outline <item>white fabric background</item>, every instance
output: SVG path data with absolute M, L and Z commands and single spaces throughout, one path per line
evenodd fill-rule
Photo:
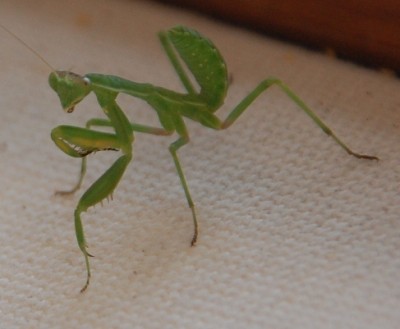
M 394 77 L 279 42 L 176 9 L 139 1 L 19 1 L 3 0 L 0 6 L 0 21 L 26 41 L 56 67 L 81 73 L 96 72 L 120 75 L 135 81 L 151 83 L 178 90 L 183 90 L 157 40 L 156 32 L 181 23 L 196 28 L 215 42 L 226 59 L 233 81 L 225 106 L 218 112 L 221 118 L 260 81 L 270 75 L 278 76 L 289 85 L 355 150 L 380 156 L 380 162 L 358 160 L 347 155 L 277 89 L 267 92 L 228 131 L 216 132 L 188 122 L 192 142 L 179 152 L 199 214 L 201 230 L 198 246 L 189 248 L 192 231 L 191 215 L 167 148 L 174 139 L 136 134 L 135 158 L 109 204 L 98 206 L 83 215 L 90 250 L 96 257 L 92 260 L 93 278 L 86 294 L 78 294 L 86 276 L 83 258 L 76 244 L 73 225 L 73 212 L 80 195 L 115 159 L 116 153 L 90 155 L 85 187 L 73 197 L 61 198 L 53 195 L 55 190 L 72 186 L 79 171 L 79 161 L 64 154 L 50 140 L 50 130 L 61 123 L 82 126 L 88 118 L 102 116 L 93 96 L 81 103 L 73 114 L 64 114 L 56 96 L 47 85 L 48 68 L 13 38 L 1 30 L 0 165 L 0 328 L 397 328 L 400 321 L 400 208 L 399 204 L 400 84 Z M 131 118 L 140 123 L 157 124 L 156 114 L 141 101 L 122 96 L 121 104 Z

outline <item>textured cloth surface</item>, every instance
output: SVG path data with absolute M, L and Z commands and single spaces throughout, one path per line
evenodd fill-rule
M 92 94 L 79 105 L 73 114 L 63 113 L 56 95 L 47 85 L 48 68 L 12 37 L 1 31 L 0 164 L 0 328 L 397 328 L 400 321 L 400 208 L 399 203 L 400 81 L 387 75 L 276 41 L 186 12 L 152 3 L 133 1 L 67 1 L 4 1 L 0 4 L 1 22 L 27 42 L 55 67 L 83 74 L 93 72 L 118 75 L 134 81 L 147 82 L 175 90 L 184 90 L 159 44 L 156 33 L 179 23 L 194 27 L 214 41 L 226 59 L 232 82 L 224 107 L 216 113 L 222 118 L 263 79 L 269 76 L 279 77 L 301 96 L 353 150 L 380 156 L 380 162 L 359 160 L 349 156 L 328 137 L 276 87 L 263 94 L 239 120 L 226 131 L 216 132 L 191 122 L 187 122 L 192 141 L 178 152 L 198 211 L 201 230 L 198 245 L 191 249 L 192 220 L 167 146 L 177 137 L 159 137 L 137 134 L 134 144 L 134 159 L 114 194 L 114 200 L 90 209 L 82 216 L 90 249 L 93 275 L 91 285 L 85 294 L 79 293 L 86 276 L 83 258 L 77 246 L 74 233 L 73 212 L 81 194 L 113 163 L 116 152 L 101 152 L 89 156 L 87 176 L 81 190 L 72 197 L 56 197 L 53 191 L 73 186 L 79 171 L 79 161 L 62 153 L 50 139 L 50 130 L 61 123 L 83 126 L 90 117 L 104 117 Z M 117 99 L 131 120 L 141 124 L 159 125 L 155 112 L 140 100 L 124 96 Z

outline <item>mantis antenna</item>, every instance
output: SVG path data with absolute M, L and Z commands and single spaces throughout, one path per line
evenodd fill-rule
M 10 35 L 20 42 L 23 45 L 28 49 L 42 62 L 48 67 L 50 68 L 52 72 L 53 72 L 57 71 L 50 65 L 48 61 L 44 59 L 44 57 L 39 54 L 39 52 L 34 49 L 28 44 L 18 36 L 6 27 L 0 23 L 0 27 Z

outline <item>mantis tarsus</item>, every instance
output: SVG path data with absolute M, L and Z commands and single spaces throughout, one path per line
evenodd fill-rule
M 272 86 L 277 86 L 328 135 L 348 153 L 358 158 L 377 160 L 378 157 L 355 153 L 333 133 L 331 129 L 290 89 L 279 79 L 272 77 L 264 80 L 252 91 L 222 120 L 214 114 L 223 104 L 229 84 L 226 64 L 214 44 L 194 30 L 183 26 L 177 26 L 169 30 L 158 33 L 160 41 L 168 57 L 176 71 L 187 93 L 180 93 L 149 84 L 138 83 L 114 76 L 90 73 L 83 76 L 67 71 L 54 71 L 49 74 L 49 85 L 59 96 L 63 109 L 70 114 L 77 104 L 91 92 L 95 94 L 98 102 L 107 118 L 89 120 L 84 128 L 63 125 L 52 129 L 51 137 L 57 146 L 64 152 L 73 157 L 82 158 L 81 173 L 77 184 L 73 189 L 59 194 L 73 193 L 80 187 L 86 171 L 86 156 L 95 151 L 117 150 L 123 153 L 106 172 L 90 186 L 80 199 L 74 213 L 77 242 L 84 256 L 87 270 L 87 280 L 81 292 L 85 291 L 89 285 L 91 274 L 86 241 L 81 219 L 81 214 L 104 199 L 111 197 L 132 158 L 132 144 L 134 140 L 134 132 L 138 132 L 162 136 L 177 133 L 178 139 L 170 145 L 169 149 L 173 159 L 189 206 L 191 210 L 195 230 L 190 244 L 195 245 L 198 237 L 198 224 L 195 208 L 177 153 L 180 148 L 189 142 L 189 135 L 183 118 L 191 119 L 211 129 L 222 130 L 231 126 L 259 95 Z M 127 94 L 145 101 L 156 111 L 162 128 L 152 127 L 130 122 L 115 100 L 120 93 Z M 184 66 L 190 71 L 197 83 L 200 91 L 198 92 L 186 72 Z M 93 130 L 92 127 L 110 127 L 115 131 L 111 133 Z

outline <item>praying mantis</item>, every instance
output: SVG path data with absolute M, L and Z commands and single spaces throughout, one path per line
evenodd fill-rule
M 187 92 L 182 93 L 145 83 L 137 83 L 116 76 L 90 73 L 83 76 L 67 71 L 52 70 L 49 76 L 49 84 L 58 96 L 62 107 L 68 113 L 73 112 L 77 104 L 93 91 L 106 118 L 95 118 L 88 121 L 85 127 L 62 125 L 51 130 L 51 137 L 57 147 L 69 156 L 82 159 L 80 175 L 77 184 L 69 191 L 62 191 L 57 194 L 68 194 L 76 192 L 80 187 L 86 172 L 86 156 L 94 152 L 113 150 L 122 153 L 107 171 L 83 193 L 74 211 L 75 231 L 78 245 L 84 257 L 87 275 L 85 284 L 81 290 L 82 293 L 89 287 L 91 272 L 89 258 L 93 256 L 88 252 L 81 215 L 93 206 L 111 197 L 132 158 L 132 147 L 135 132 L 163 136 L 167 136 L 176 133 L 177 138 L 169 147 L 192 217 L 194 230 L 190 245 L 195 245 L 199 234 L 199 228 L 195 207 L 178 155 L 178 150 L 189 142 L 189 134 L 184 119 L 192 120 L 214 130 L 224 130 L 231 126 L 262 93 L 272 86 L 276 86 L 313 120 L 325 133 L 333 138 L 335 142 L 349 154 L 361 159 L 378 160 L 377 157 L 354 152 L 343 142 L 332 131 L 287 85 L 277 78 L 271 77 L 262 81 L 234 107 L 223 121 L 214 114 L 223 105 L 229 86 L 227 67 L 222 56 L 214 44 L 196 31 L 184 26 L 177 26 L 159 33 L 160 42 L 184 87 Z M 125 94 L 144 100 L 157 114 L 161 128 L 130 122 L 116 101 L 119 94 Z M 109 127 L 114 132 L 106 132 L 93 129 L 97 127 Z M 195 87 L 187 72 L 191 73 L 198 86 Z

